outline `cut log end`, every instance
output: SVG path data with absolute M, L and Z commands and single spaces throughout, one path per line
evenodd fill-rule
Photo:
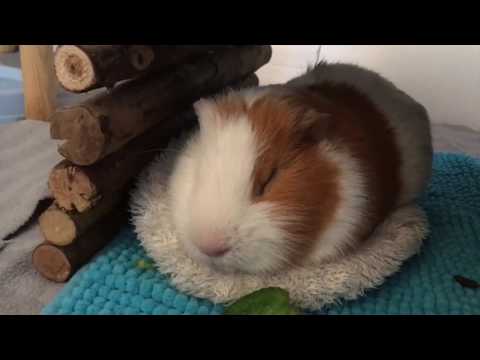
M 60 246 L 46 242 L 37 246 L 33 252 L 32 257 L 33 267 L 43 276 L 51 281 L 60 282 L 65 282 L 79 269 L 91 259 L 110 241 L 114 238 L 122 226 L 128 222 L 127 202 L 123 202 L 114 207 L 110 207 L 110 212 L 103 218 L 94 217 L 93 221 L 83 226 L 87 231 L 83 232 L 77 229 L 78 236 L 73 243 L 64 246 Z
M 51 124 L 50 133 L 52 139 L 61 140 L 67 140 L 58 146 L 58 150 L 61 155 L 78 165 L 91 165 L 98 159 L 102 157 L 103 148 L 106 141 L 106 135 L 102 126 L 102 116 L 92 113 L 91 109 L 84 106 L 78 106 L 57 111 L 51 116 L 49 120 Z
M 73 220 L 65 213 L 55 207 L 51 207 L 42 214 L 39 219 L 40 228 L 45 239 L 50 243 L 61 246 L 65 246 L 73 242 L 77 235 L 77 229 Z
M 81 213 L 77 212 L 66 212 L 60 209 L 55 203 L 41 215 L 39 219 L 39 225 L 45 239 L 50 243 L 60 246 L 65 246 L 74 242 L 76 238 L 82 235 L 89 230 L 92 226 L 112 212 L 117 205 L 122 201 L 125 196 L 124 192 L 115 192 L 102 197 L 102 199 L 93 207 L 87 211 Z
M 123 83 L 110 92 L 105 92 L 89 99 L 80 106 L 73 107 L 66 111 L 57 112 L 51 122 L 51 135 L 53 139 L 63 139 L 68 141 L 59 147 L 60 154 L 74 164 L 84 166 L 91 165 L 119 150 L 134 138 L 182 110 L 185 106 L 203 97 L 210 96 L 254 72 L 267 63 L 271 55 L 271 46 L 247 46 L 218 52 L 183 65 L 166 75 L 154 74 Z
M 95 71 L 94 66 L 86 53 L 80 47 L 69 45 L 59 46 L 56 52 L 54 62 L 57 77 L 61 85 L 67 90 L 73 92 L 82 92 L 92 87 L 96 84 Z
M 44 243 L 38 246 L 34 251 L 32 257 L 33 265 L 42 276 L 54 282 L 66 282 L 72 273 L 72 267 L 66 255 L 59 249 L 52 245 Z
M 94 182 L 90 179 L 86 171 L 81 170 L 77 167 L 67 161 L 62 161 L 51 171 L 49 179 L 49 189 L 54 196 L 57 204 L 61 208 L 70 211 L 76 210 L 80 212 L 84 212 L 94 206 L 100 198 L 100 196 Z

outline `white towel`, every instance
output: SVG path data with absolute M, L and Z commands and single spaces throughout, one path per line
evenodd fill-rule
M 39 201 L 50 196 L 48 188 L 48 178 L 50 170 L 62 159 L 57 150 L 58 141 L 50 139 L 49 124 L 41 121 L 29 120 L 23 120 L 12 123 L 0 125 L 0 248 L 1 240 L 18 229 L 27 221 L 34 211 Z
M 33 225 L 14 238 L 6 242 L 8 244 L 0 252 L 0 315 L 32 315 L 39 314 L 45 305 L 51 302 L 58 292 L 63 288 L 64 284 L 52 282 L 42 277 L 34 268 L 31 261 L 33 249 L 43 241 L 40 230 L 38 225 Z

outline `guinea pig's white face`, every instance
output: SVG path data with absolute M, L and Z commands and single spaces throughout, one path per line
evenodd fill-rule
M 171 179 L 170 190 L 174 221 L 179 238 L 190 256 L 221 271 L 239 271 L 251 273 L 265 272 L 273 270 L 286 261 L 285 249 L 288 242 L 288 236 L 282 228 L 281 222 L 287 220 L 274 213 L 274 204 L 266 202 L 253 202 L 252 195 L 253 180 L 252 176 L 258 155 L 259 149 L 251 124 L 244 114 L 235 119 L 222 119 L 211 101 L 203 100 L 195 104 L 200 123 L 200 130 L 191 140 L 180 156 Z
M 294 178 L 309 179 L 302 173 L 312 167 L 311 161 L 291 158 L 293 166 L 277 171 L 277 164 L 267 164 L 269 160 L 260 159 L 270 145 L 270 138 L 264 134 L 259 136 L 259 129 L 253 125 L 246 108 L 253 99 L 250 95 L 239 102 L 230 96 L 219 102 L 214 100 L 201 100 L 194 105 L 199 119 L 200 129 L 190 140 L 180 154 L 171 177 L 169 187 L 170 200 L 175 228 L 180 241 L 190 257 L 219 271 L 228 272 L 263 273 L 276 271 L 289 263 L 296 237 L 295 230 L 304 231 L 305 227 L 294 227 L 303 221 L 295 209 L 303 209 L 310 196 L 300 187 L 293 190 L 281 186 L 282 181 L 286 184 Z M 282 148 L 281 136 L 277 136 L 277 148 Z M 274 148 L 271 152 L 276 156 L 282 152 Z M 268 189 L 273 195 L 269 197 L 264 194 Z

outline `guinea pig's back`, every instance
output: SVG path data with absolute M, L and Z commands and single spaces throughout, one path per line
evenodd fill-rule
M 330 64 L 322 62 L 303 75 L 288 82 L 287 86 L 300 87 L 327 84 L 342 84 L 351 86 L 368 97 L 378 110 L 384 114 L 394 132 L 396 144 L 398 148 L 401 162 L 400 172 L 402 181 L 402 189 L 397 201 L 397 205 L 402 205 L 412 201 L 424 190 L 431 176 L 432 160 L 433 155 L 429 115 L 424 107 L 404 92 L 399 89 L 391 82 L 374 72 L 355 65 L 338 63 Z

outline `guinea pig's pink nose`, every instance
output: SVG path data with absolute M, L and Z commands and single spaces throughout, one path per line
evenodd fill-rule
M 201 252 L 208 256 L 215 257 L 219 257 L 227 253 L 230 249 L 226 243 L 225 239 L 223 237 L 215 236 L 206 237 L 201 239 L 201 241 L 198 241 L 196 245 Z

